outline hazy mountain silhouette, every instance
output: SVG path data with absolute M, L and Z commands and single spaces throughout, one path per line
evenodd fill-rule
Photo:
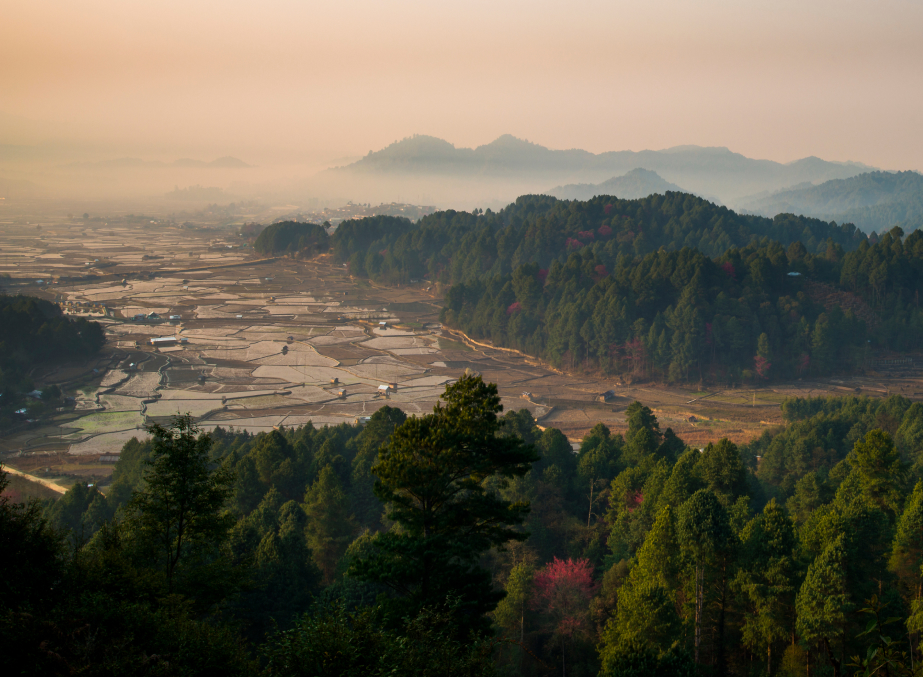
M 688 192 L 675 184 L 665 181 L 655 172 L 641 168 L 637 168 L 621 176 L 615 177 L 598 184 L 569 184 L 553 188 L 543 193 L 565 200 L 588 200 L 597 195 L 611 195 L 623 199 L 636 199 L 646 197 L 654 193 L 663 194 L 669 191 L 682 192 Z
M 741 206 L 747 211 L 771 217 L 781 213 L 792 213 L 841 222 L 850 222 L 866 232 L 887 230 L 898 224 L 908 231 L 921 227 L 923 223 L 923 175 L 914 171 L 896 172 L 883 172 L 877 171 L 861 174 L 852 178 L 827 181 L 819 185 L 800 185 L 745 202 Z
M 597 183 L 640 167 L 657 173 L 664 180 L 701 195 L 713 195 L 725 202 L 732 203 L 741 197 L 765 191 L 774 191 L 806 181 L 817 182 L 851 177 L 874 168 L 862 164 L 831 162 L 812 157 L 785 164 L 767 160 L 752 159 L 720 147 L 681 146 L 659 151 L 615 151 L 596 154 L 583 150 L 553 150 L 506 134 L 490 143 L 473 149 L 456 147 L 448 142 L 434 137 L 417 135 L 396 142 L 349 165 L 328 171 L 329 179 L 336 177 L 358 179 L 367 186 L 372 178 L 400 178 L 406 182 L 413 177 L 426 178 L 431 185 L 435 178 L 488 179 L 498 192 L 504 178 L 519 183 L 541 181 L 545 184 Z

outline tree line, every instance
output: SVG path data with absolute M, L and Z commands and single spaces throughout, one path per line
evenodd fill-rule
M 923 272 L 923 235 L 918 230 L 904 238 L 901 229 L 894 229 L 873 246 L 864 240 L 850 253 L 833 244 L 822 254 L 810 254 L 798 240 L 784 249 L 778 242 L 763 241 L 710 258 L 698 250 L 660 251 L 640 257 L 619 256 L 615 260 L 595 255 L 588 247 L 570 254 L 564 262 L 554 261 L 547 271 L 529 263 L 509 274 L 455 285 L 445 295 L 442 321 L 472 336 L 538 356 L 561 368 L 595 370 L 628 378 L 656 378 L 673 381 L 763 382 L 771 379 L 830 374 L 864 368 L 878 351 L 908 351 L 920 349 L 923 318 L 918 303 Z M 824 304 L 823 293 L 840 296 Z
M 28 404 L 24 395 L 33 389 L 34 384 L 29 374 L 35 366 L 56 364 L 69 360 L 85 359 L 97 353 L 105 343 L 104 331 L 99 323 L 82 318 L 67 318 L 56 304 L 40 298 L 20 295 L 13 296 L 0 294 L 0 428 L 13 422 L 13 412 Z M 49 389 L 49 393 L 61 394 L 55 389 Z M 37 401 L 30 404 L 34 408 L 40 406 Z
M 830 247 L 854 250 L 866 237 L 849 223 L 841 225 L 784 213 L 772 219 L 736 213 L 690 194 L 670 192 L 633 200 L 623 200 L 610 196 L 598 196 L 588 201 L 568 201 L 540 195 L 523 196 L 499 212 L 476 210 L 472 213 L 449 210 L 428 215 L 415 224 L 405 219 L 378 217 L 341 223 L 330 239 L 335 261 L 348 264 L 352 274 L 391 284 L 403 284 L 421 278 L 452 284 L 509 274 L 522 265 L 533 263 L 547 269 L 555 260 L 563 262 L 571 251 L 590 252 L 599 259 L 613 262 L 620 256 L 639 257 L 661 249 L 673 251 L 692 247 L 709 256 L 719 256 L 732 247 L 742 248 L 767 238 L 787 245 L 799 240 L 810 254 L 825 254 Z
M 326 251 L 329 245 L 327 232 L 323 226 L 312 223 L 286 221 L 267 226 L 258 233 L 253 245 L 255 251 L 264 255 L 285 254 L 309 258 Z M 245 228 L 240 232 L 245 235 Z
M 923 587 L 923 458 L 920 454 L 920 404 L 900 398 L 789 399 L 783 406 L 787 424 L 740 448 L 726 439 L 701 449 L 688 447 L 639 402 L 629 406 L 624 436 L 597 424 L 575 451 L 560 430 L 539 428 L 527 410 L 502 414 L 495 386 L 467 376 L 449 386 L 433 413 L 413 418 L 385 405 L 363 426 L 303 427 L 256 435 L 220 429 L 204 435 L 183 415 L 167 427 L 153 426 L 151 440 L 126 443 L 106 494 L 80 483 L 51 505 L 0 502 L 0 541 L 5 551 L 0 579 L 0 650 L 18 672 L 50 674 L 483 675 L 782 675 L 910 674 L 921 656 L 920 591 Z

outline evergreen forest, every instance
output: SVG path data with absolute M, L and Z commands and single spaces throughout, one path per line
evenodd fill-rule
M 0 428 L 10 425 L 14 419 L 14 412 L 21 409 L 36 410 L 45 406 L 41 401 L 28 399 L 25 394 L 33 390 L 34 384 L 28 373 L 36 366 L 56 364 L 69 360 L 85 359 L 97 353 L 105 343 L 104 331 L 99 323 L 82 318 L 66 318 L 56 304 L 36 297 L 0 294 Z M 60 398 L 60 390 L 53 386 L 44 393 L 46 405 L 50 398 Z
M 629 406 L 624 436 L 597 424 L 575 449 L 558 429 L 538 427 L 527 410 L 502 412 L 496 387 L 468 374 L 448 387 L 434 412 L 414 418 L 385 405 L 366 424 L 289 428 L 256 435 L 219 428 L 205 435 L 184 415 L 150 429 L 151 439 L 126 442 L 107 492 L 79 483 L 54 503 L 1 501 L 0 651 L 11 674 L 160 675 L 663 675 L 913 675 L 923 656 L 923 407 L 898 396 L 786 400 L 784 425 L 741 447 L 726 440 L 691 449 L 639 402 Z
M 923 236 L 917 230 L 906 236 L 899 227 L 869 240 L 853 226 L 782 214 L 772 219 L 742 215 L 688 194 L 670 193 L 626 201 L 601 195 L 586 202 L 558 200 L 547 196 L 526 196 L 498 213 L 437 212 L 414 223 L 390 216 L 343 222 L 329 239 L 335 261 L 347 263 L 352 274 L 394 285 L 426 280 L 448 284 L 441 321 L 473 338 L 513 348 L 567 370 L 595 372 L 632 380 L 737 384 L 853 372 L 871 367 L 881 355 L 920 350 L 923 325 L 919 302 L 923 272 Z
M 260 231 L 255 240 L 253 246 L 256 252 L 266 255 L 284 254 L 310 257 L 326 251 L 328 247 L 328 236 L 324 227 L 316 224 L 291 221 L 285 221 L 268 226 Z

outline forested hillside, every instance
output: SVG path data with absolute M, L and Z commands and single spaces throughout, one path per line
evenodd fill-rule
M 310 257 L 327 250 L 328 246 L 328 236 L 326 231 L 322 226 L 315 224 L 289 221 L 269 225 L 261 231 L 254 242 L 254 249 L 261 254 L 275 254 L 282 253 Z
M 555 261 L 547 271 L 534 264 L 519 267 L 513 274 L 453 286 L 446 294 L 443 321 L 473 336 L 518 349 L 562 367 L 593 369 L 638 377 L 735 383 L 848 371 L 864 366 L 872 349 L 917 350 L 922 346 L 923 313 L 917 304 L 923 283 L 923 234 L 915 232 L 904 240 L 899 228 L 871 246 L 865 241 L 849 254 L 832 244 L 823 255 L 811 254 L 797 241 L 787 248 L 773 242 L 731 250 L 714 259 L 692 249 L 613 259 L 587 247 L 570 255 L 565 263 Z M 847 290 L 872 323 L 862 319 L 851 309 L 820 304 L 814 283 L 828 283 L 828 288 Z
M 0 561 L 0 646 L 6 663 L 20 673 L 211 675 L 574 675 L 847 675 L 862 661 L 870 674 L 904 675 L 921 657 L 919 594 L 923 561 L 923 408 L 901 397 L 789 400 L 782 406 L 788 424 L 741 448 L 725 440 L 702 449 L 690 449 L 639 402 L 628 407 L 625 436 L 598 425 L 583 439 L 577 454 L 558 429 L 539 430 L 528 411 L 501 413 L 495 388 L 467 376 L 446 390 L 443 407 L 415 419 L 385 405 L 363 426 L 285 429 L 257 435 L 221 430 L 199 436 L 187 418 L 153 430 L 153 441 L 126 443 L 107 494 L 80 484 L 48 507 L 0 503 L 0 535 L 9 556 Z M 189 521 L 184 536 L 172 530 L 181 518 Z
M 741 215 L 686 193 L 667 193 L 629 201 L 602 195 L 586 202 L 558 200 L 548 196 L 524 196 L 499 212 L 472 213 L 445 211 L 426 216 L 413 226 L 380 217 L 341 224 L 331 238 L 335 261 L 349 263 L 351 273 L 390 283 L 403 283 L 422 278 L 450 283 L 465 282 L 507 274 L 524 264 L 534 263 L 547 269 L 555 259 L 563 262 L 571 251 L 586 250 L 602 260 L 614 262 L 619 255 L 642 256 L 663 248 L 670 251 L 692 246 L 708 256 L 719 256 L 731 247 L 741 248 L 766 238 L 787 244 L 800 240 L 811 254 L 824 254 L 831 243 L 847 250 L 855 249 L 865 237 L 853 227 L 783 214 L 773 219 Z
M 64 316 L 56 304 L 35 297 L 0 295 L 0 394 L 0 425 L 8 424 L 13 411 L 23 405 L 22 394 L 31 391 L 34 385 L 28 374 L 35 366 L 60 363 L 68 360 L 83 359 L 98 352 L 105 342 L 104 331 L 99 323 L 80 318 L 71 319 Z

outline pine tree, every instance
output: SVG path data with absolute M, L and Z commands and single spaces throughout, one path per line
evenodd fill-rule
M 820 643 L 826 651 L 837 676 L 841 674 L 847 643 L 845 633 L 849 616 L 854 608 L 854 602 L 849 593 L 847 577 L 847 552 L 844 535 L 839 535 L 811 565 L 796 598 L 797 630 L 800 636 L 809 643 Z M 839 643 L 841 648 L 839 659 L 835 653 L 833 643 Z
M 478 565 L 478 557 L 485 551 L 508 542 L 525 540 L 527 535 L 516 529 L 528 512 L 528 505 L 506 501 L 490 487 L 498 482 L 501 489 L 510 478 L 526 475 L 538 454 L 515 437 L 498 435 L 501 425 L 497 415 L 502 409 L 495 384 L 485 384 L 480 377 L 465 376 L 447 388 L 442 397 L 446 405 L 436 404 L 433 414 L 409 419 L 395 430 L 388 444 L 382 448 L 372 472 L 377 475 L 376 494 L 388 507 L 388 517 L 399 527 L 373 537 L 374 553 L 352 565 L 355 576 L 387 585 L 397 593 L 405 610 L 414 615 L 421 607 L 445 604 L 448 597 L 457 599 L 456 613 L 461 629 L 487 630 L 484 615 L 494 608 L 503 595 L 493 590 L 489 573 Z
M 152 456 L 148 463 L 144 488 L 136 492 L 127 507 L 127 525 L 132 536 L 139 545 L 152 548 L 164 571 L 168 592 L 173 592 L 176 572 L 190 548 L 195 543 L 218 545 L 224 540 L 234 517 L 224 510 L 231 493 L 232 474 L 224 465 L 213 469 L 209 456 L 211 441 L 207 434 L 197 435 L 198 431 L 191 416 L 175 416 L 167 429 L 155 423 L 148 428 L 152 436 Z
M 734 580 L 733 587 L 739 592 L 749 611 L 744 617 L 742 632 L 744 644 L 754 649 L 761 648 L 766 651 L 768 675 L 772 672 L 772 645 L 791 636 L 794 641 L 794 602 L 797 589 L 797 571 L 793 556 L 795 540 L 793 524 L 773 498 L 758 517 L 754 518 L 745 528 L 742 535 L 741 568 Z
M 355 532 L 355 525 L 350 513 L 347 497 L 333 467 L 328 464 L 321 470 L 317 479 L 305 494 L 304 511 L 307 517 L 305 532 L 314 561 L 323 574 L 324 583 L 330 585 L 335 577 L 337 564 L 349 545 Z
M 727 583 L 731 574 L 730 567 L 734 552 L 735 542 L 726 510 L 713 492 L 704 489 L 696 492 L 679 510 L 677 527 L 680 543 L 695 561 L 695 628 L 694 644 L 696 664 L 701 661 L 702 630 L 705 623 L 706 597 L 706 580 L 714 580 L 712 596 L 707 605 L 714 608 L 718 615 L 714 622 L 716 638 L 712 653 L 714 666 L 718 674 L 724 674 L 725 667 L 724 644 L 725 618 L 727 603 Z

